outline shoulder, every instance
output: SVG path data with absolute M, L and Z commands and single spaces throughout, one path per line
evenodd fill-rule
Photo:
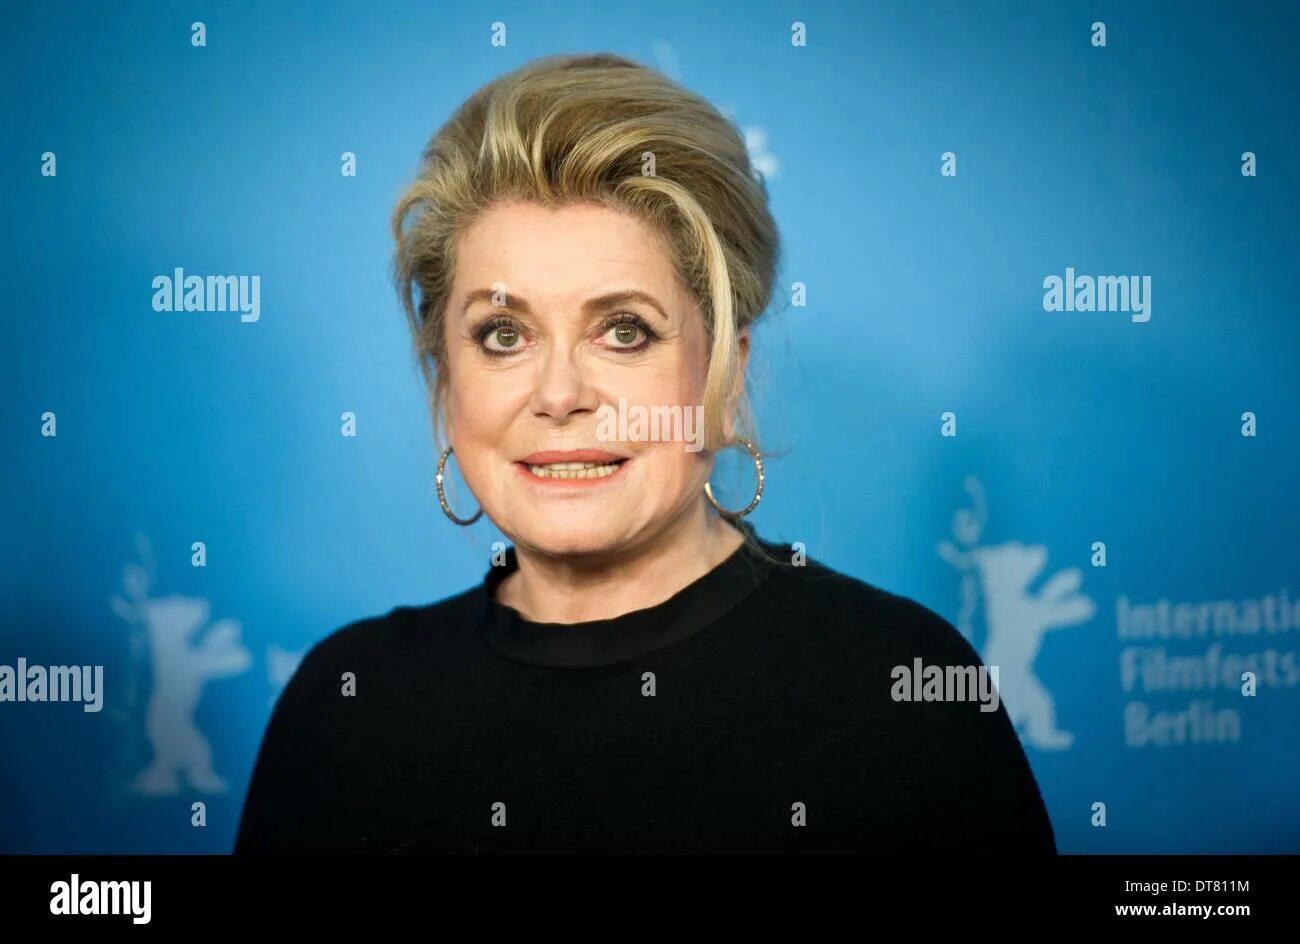
M 877 758 L 896 758 L 889 783 L 914 813 L 915 848 L 1054 852 L 1053 830 L 1038 785 L 998 689 L 998 666 L 987 666 L 965 636 L 947 619 L 922 602 L 811 562 L 807 568 L 783 567 L 773 581 L 779 594 L 789 597 L 802 615 L 792 626 L 802 643 L 813 638 L 819 645 L 803 646 L 817 658 L 819 697 L 833 701 L 837 718 L 857 719 L 854 736 Z
M 883 654 L 918 655 L 938 661 L 978 664 L 979 657 L 969 642 L 951 622 L 928 605 L 914 598 L 839 571 L 824 563 L 809 558 L 799 565 L 784 563 L 774 565 L 768 593 L 798 614 L 800 626 L 851 636 Z
M 440 645 L 452 643 L 470 630 L 476 603 L 481 602 L 481 588 L 477 587 L 435 602 L 419 605 L 397 605 L 384 612 L 357 618 L 335 627 L 308 648 L 286 686 L 285 695 L 290 698 L 313 694 L 323 688 L 336 689 L 345 673 L 387 676 L 408 667 L 417 651 L 424 653 Z

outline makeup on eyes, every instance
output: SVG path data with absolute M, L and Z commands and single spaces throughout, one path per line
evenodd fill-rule
M 520 340 L 525 340 L 526 333 L 520 321 L 516 316 L 497 313 L 487 316 L 471 328 L 470 333 L 482 352 L 490 357 L 508 357 L 524 348 L 518 344 Z M 620 311 L 604 319 L 593 333 L 599 339 L 623 325 L 628 325 L 640 330 L 642 340 L 635 344 L 602 344 L 607 350 L 627 354 L 639 353 L 660 340 L 662 336 L 652 328 L 644 317 L 631 311 Z M 488 340 L 499 331 L 498 342 L 513 339 L 498 348 L 488 347 Z

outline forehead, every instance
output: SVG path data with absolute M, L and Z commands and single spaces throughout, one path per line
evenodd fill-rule
M 627 213 L 594 204 L 573 204 L 552 208 L 526 202 L 497 203 L 482 214 L 460 237 L 454 291 L 462 294 L 501 281 L 507 290 L 531 299 L 561 299 L 596 294 L 609 288 L 639 288 L 665 296 L 665 301 L 679 301 L 682 287 L 661 238 L 654 228 Z

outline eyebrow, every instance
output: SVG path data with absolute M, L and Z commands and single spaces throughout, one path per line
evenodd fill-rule
M 589 299 L 582 306 L 584 313 L 591 313 L 631 302 L 639 302 L 654 308 L 665 320 L 669 320 L 667 313 L 657 300 L 647 293 L 637 290 L 625 290 L 608 293 Z M 481 288 L 469 292 L 462 308 L 462 318 L 475 301 L 486 301 L 491 302 L 497 293 L 491 289 Z M 503 306 L 495 306 L 517 311 L 523 314 L 533 314 L 528 301 L 520 296 L 505 294 L 506 302 Z

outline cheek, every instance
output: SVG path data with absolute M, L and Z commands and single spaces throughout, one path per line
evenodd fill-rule
M 656 362 L 653 368 L 642 373 L 633 370 L 624 382 L 636 386 L 641 402 L 649 404 L 676 405 L 702 405 L 706 385 L 708 362 L 707 339 L 702 336 L 702 328 L 685 333 L 662 360 Z
M 677 355 L 656 379 L 653 390 L 646 390 L 643 402 L 682 406 L 684 426 L 676 433 L 689 439 L 692 446 L 699 447 L 703 433 L 703 403 L 707 372 L 707 354 L 704 341 L 697 339 L 680 347 Z M 652 443 L 655 478 L 665 501 L 677 505 L 681 496 L 697 494 L 709 477 L 710 465 L 706 453 L 698 448 L 687 448 L 687 441 Z
M 509 426 L 515 412 L 511 385 L 477 375 L 471 370 L 452 374 L 446 394 L 447 414 L 451 424 L 455 447 L 467 461 L 472 458 L 469 454 L 471 450 L 478 450 L 500 440 L 501 432 Z

